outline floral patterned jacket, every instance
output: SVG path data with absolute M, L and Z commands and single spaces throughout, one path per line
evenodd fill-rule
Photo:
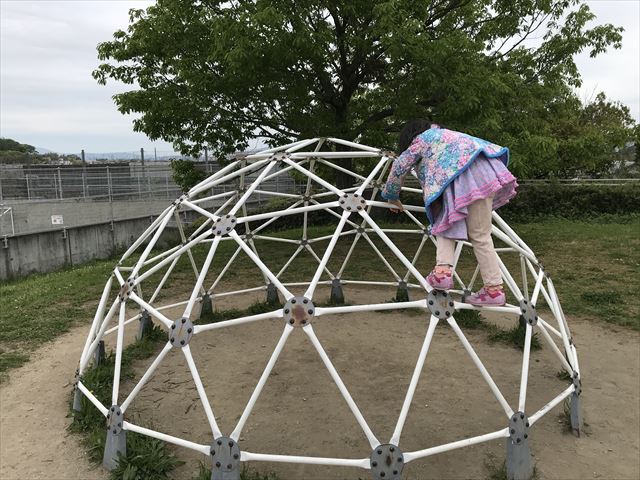
M 509 149 L 460 132 L 441 128 L 433 124 L 430 129 L 417 136 L 410 145 L 392 164 L 388 179 L 381 192 L 382 197 L 387 200 L 394 200 L 398 199 L 406 175 L 413 169 L 417 176 L 423 191 L 423 200 L 428 213 L 431 210 L 429 206 L 440 196 L 446 187 L 472 163 L 475 158 L 482 153 L 488 158 L 499 158 L 507 167 L 509 160 Z

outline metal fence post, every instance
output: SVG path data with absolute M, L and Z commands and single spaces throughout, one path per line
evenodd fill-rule
M 112 186 L 110 170 L 108 164 L 106 168 L 107 173 L 108 191 L 108 197 L 110 203 L 112 200 Z
M 60 199 L 63 199 L 63 189 L 61 177 L 61 171 L 60 167 L 57 167 L 58 182 L 59 186 L 60 195 Z

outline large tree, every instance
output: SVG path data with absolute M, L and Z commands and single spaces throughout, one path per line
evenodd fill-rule
M 580 85 L 580 77 L 572 56 L 586 49 L 594 56 L 620 44 L 622 29 L 610 25 L 586 26 L 595 17 L 582 0 L 281 0 L 161 0 L 145 10 L 131 10 L 129 28 L 115 32 L 113 40 L 99 44 L 98 51 L 102 63 L 93 75 L 102 85 L 112 79 L 132 85 L 133 89 L 113 97 L 121 113 L 139 113 L 133 127 L 154 139 L 164 138 L 184 153 L 197 154 L 205 145 L 220 155 L 245 148 L 252 137 L 261 136 L 275 142 L 317 135 L 333 135 L 391 148 L 399 125 L 408 118 L 428 115 L 444 125 L 471 132 L 513 148 L 516 170 L 534 172 L 541 151 L 544 158 L 558 155 L 559 144 L 552 107 L 576 100 L 571 90 Z

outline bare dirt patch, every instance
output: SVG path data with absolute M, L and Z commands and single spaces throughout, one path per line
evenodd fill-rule
M 541 479 L 614 478 L 639 478 L 640 413 L 638 403 L 640 360 L 638 333 L 621 328 L 570 319 L 571 330 L 578 345 L 585 390 L 583 398 L 589 434 L 579 440 L 563 431 L 560 405 L 536 424 L 532 432 L 532 448 Z M 288 341 L 244 429 L 240 444 L 248 452 L 352 458 L 367 458 L 370 449 L 363 434 L 306 335 L 297 329 Z M 427 318 L 420 314 L 378 312 L 327 316 L 314 320 L 314 330 L 376 436 L 385 443 L 391 436 L 427 326 Z M 497 430 L 506 426 L 507 418 L 449 326 L 442 324 L 437 329 L 399 446 L 405 451 L 421 449 Z M 227 435 L 235 426 L 281 334 L 283 323 L 275 320 L 217 330 L 197 336 L 190 345 L 221 430 Z M 172 352 L 130 408 L 136 422 L 154 426 L 164 432 L 204 444 L 211 443 L 211 433 L 184 358 L 177 352 Z M 406 478 L 486 478 L 486 460 L 493 458 L 500 462 L 504 455 L 504 441 L 494 441 L 412 462 L 405 470 Z M 514 347 L 488 342 L 483 331 L 464 331 L 511 405 L 517 404 L 522 353 Z M 556 376 L 561 366 L 548 347 L 532 353 L 527 411 L 533 414 L 567 385 Z M 253 468 L 275 472 L 283 479 L 345 479 L 368 478 L 368 472 L 352 468 L 253 463 Z M 393 295 L 389 290 L 349 288 L 347 300 L 355 303 L 387 300 Z M 187 464 L 176 471 L 176 478 L 185 479 L 192 477 L 197 463 L 208 459 L 189 451 L 178 450 Z M 220 301 L 218 309 L 246 307 L 253 299 L 245 297 Z M 503 326 L 513 326 L 513 320 L 492 318 Z M 151 359 L 138 367 L 138 377 L 144 372 Z
M 537 423 L 532 430 L 532 448 L 541 479 L 639 479 L 640 359 L 639 333 L 605 324 L 569 319 L 578 348 L 584 381 L 584 405 L 589 434 L 579 439 L 563 432 L 560 406 Z M 1 386 L 0 479 L 106 479 L 106 472 L 88 462 L 77 437 L 66 433 L 69 391 L 88 327 L 79 327 L 36 352 L 28 364 L 11 372 L 10 379 Z M 253 452 L 363 458 L 370 452 L 365 438 L 307 337 L 299 329 L 292 334 L 242 434 L 241 448 Z M 375 313 L 328 316 L 314 320 L 314 330 L 371 427 L 381 441 L 387 441 L 393 430 L 426 329 L 427 317 L 405 312 Z M 503 428 L 507 419 L 452 331 L 445 324 L 438 326 L 400 443 L 404 451 L 424 448 Z M 191 345 L 200 373 L 221 429 L 228 434 L 236 423 L 282 331 L 282 321 L 266 321 L 214 331 L 195 337 Z M 183 356 L 174 350 L 129 409 L 133 422 L 206 445 L 212 436 Z M 504 458 L 504 441 L 495 441 L 411 462 L 405 470 L 405 478 L 487 478 L 486 460 Z M 517 404 L 521 352 L 509 346 L 489 343 L 483 331 L 464 331 L 509 402 Z M 555 376 L 560 368 L 549 348 L 532 353 L 527 411 L 537 410 L 566 385 Z M 349 468 L 253 463 L 252 468 L 276 472 L 281 479 L 368 479 L 367 471 Z M 348 302 L 385 301 L 393 294 L 386 289 L 345 289 Z M 188 450 L 175 448 L 180 458 L 188 462 L 175 472 L 175 479 L 190 479 L 205 458 Z M 221 300 L 217 308 L 236 308 L 248 306 L 254 298 L 244 297 Z M 151 359 L 137 366 L 137 378 L 145 371 Z M 132 383 L 123 387 L 123 395 L 132 387 Z M 505 319 L 492 319 L 506 327 Z M 131 341 L 135 326 L 126 337 Z

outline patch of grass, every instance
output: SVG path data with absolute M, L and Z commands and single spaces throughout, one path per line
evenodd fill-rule
M 502 343 L 514 346 L 522 350 L 524 349 L 526 330 L 524 326 L 519 323 L 518 325 L 506 330 L 497 327 L 493 325 L 489 325 L 488 332 L 489 341 Z M 537 333 L 534 333 L 531 338 L 531 350 L 539 350 L 542 348 Z
M 482 319 L 482 317 L 479 312 L 475 310 L 461 310 L 456 313 L 454 317 L 456 322 L 460 328 L 464 330 L 482 329 L 486 329 L 490 326 Z
M 127 454 L 119 458 L 118 465 L 111 473 L 111 479 L 143 480 L 152 478 L 157 479 L 169 478 L 169 474 L 174 468 L 182 463 L 169 450 L 164 442 L 133 432 L 127 432 Z M 102 415 L 84 395 L 81 399 L 82 410 L 78 413 L 70 409 L 73 419 L 68 430 L 83 435 L 82 442 L 91 461 L 98 463 L 102 460 L 106 436 L 105 431 L 105 419 Z M 121 370 L 121 380 L 133 378 L 133 362 L 153 355 L 166 338 L 166 333 L 155 325 L 143 339 L 128 346 L 123 350 Z M 115 361 L 115 355 L 110 353 L 102 364 L 94 366 L 86 371 L 81 378 L 84 385 L 105 405 L 110 405 L 110 401 Z
M 562 381 L 571 382 L 573 380 L 570 374 L 565 370 L 561 370 L 556 373 L 556 377 Z
M 15 352 L 6 352 L 0 349 L 0 382 L 6 377 L 6 371 L 12 368 L 16 368 L 21 366 L 29 360 L 29 356 L 23 353 Z
M 241 473 L 240 480 L 279 480 L 279 478 L 274 472 L 264 473 L 258 472 L 249 468 L 244 467 Z M 196 476 L 192 477 L 192 480 L 210 480 L 211 476 L 211 468 L 204 463 L 200 462 L 199 466 L 199 470 Z
M 569 399 L 564 399 L 562 411 L 558 415 L 564 433 L 572 433 L 573 431 L 571 420 L 571 404 Z

